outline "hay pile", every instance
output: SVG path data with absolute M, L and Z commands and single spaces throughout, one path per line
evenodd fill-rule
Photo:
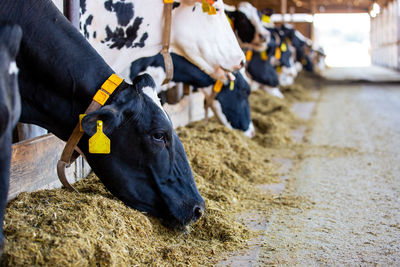
M 302 123 L 290 110 L 290 103 L 288 103 L 287 99 L 280 99 L 269 94 L 261 90 L 258 90 L 251 93 L 250 98 L 251 114 L 253 122 L 256 128 L 256 136 L 254 139 L 257 143 L 263 147 L 275 147 L 285 145 L 291 143 L 291 131 Z M 287 93 L 285 98 L 291 94 Z
M 188 227 L 187 233 L 180 233 L 166 229 L 156 219 L 129 208 L 110 194 L 93 174 L 76 184 L 79 194 L 60 189 L 52 190 L 44 190 L 32 193 L 23 193 L 8 204 L 4 224 L 6 243 L 5 251 L 1 262 L 1 266 L 132 266 L 136 265 L 165 266 L 193 265 L 198 266 L 212 266 L 221 259 L 222 252 L 238 250 L 247 246 L 247 241 L 259 233 L 250 230 L 242 223 L 235 220 L 238 213 L 249 209 L 266 210 L 272 201 L 266 193 L 256 188 L 258 184 L 279 182 L 274 167 L 270 162 L 271 155 L 267 148 L 259 145 L 267 140 L 274 144 L 278 144 L 291 141 L 288 136 L 279 137 L 279 131 L 284 129 L 283 124 L 297 123 L 285 104 L 263 92 L 256 92 L 251 98 L 253 115 L 257 121 L 256 126 L 259 137 L 254 140 L 247 139 L 242 132 L 229 130 L 215 123 L 197 122 L 177 130 L 188 155 L 199 191 L 206 201 L 206 215 L 196 223 Z

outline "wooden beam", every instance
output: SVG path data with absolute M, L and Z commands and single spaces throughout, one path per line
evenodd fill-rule
M 12 152 L 10 176 L 10 184 L 8 196 L 8 200 L 12 199 L 22 192 L 29 192 L 41 189 L 47 189 L 61 187 L 61 183 L 59 182 L 56 170 L 56 166 L 65 144 L 66 143 L 52 134 L 42 136 L 17 143 L 12 146 Z M 82 157 L 79 157 L 76 162 L 67 169 L 67 175 L 72 183 L 87 176 L 90 171 L 89 165 L 84 161 Z

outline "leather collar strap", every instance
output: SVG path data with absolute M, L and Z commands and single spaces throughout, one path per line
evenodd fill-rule
M 208 119 L 208 108 L 212 108 L 211 109 L 213 112 L 219 123 L 224 124 L 222 119 L 220 118 L 219 114 L 216 109 L 214 105 L 214 100 L 220 91 L 223 85 L 221 81 L 217 80 L 213 87 L 211 91 L 211 93 L 209 96 L 207 93 L 204 89 L 201 89 L 205 97 L 204 105 L 205 113 L 205 120 L 207 123 Z
M 84 133 L 81 129 L 79 122 L 74 129 L 65 146 L 60 159 L 57 164 L 57 173 L 60 181 L 66 188 L 76 192 L 78 192 L 67 180 L 65 172 L 65 168 L 70 166 L 76 159 L 79 155 L 77 151 L 82 154 L 77 146 Z M 113 73 L 102 85 L 100 89 L 95 94 L 91 103 L 87 109 L 86 108 L 85 114 L 88 114 L 101 108 L 113 93 L 124 80 Z
M 172 80 L 173 76 L 173 63 L 172 58 L 169 52 L 170 40 L 171 30 L 172 18 L 173 0 L 164 0 L 164 14 L 165 22 L 162 43 L 162 48 L 161 53 L 163 57 L 164 61 L 166 76 L 165 81 L 164 79 L 163 84 L 166 84 Z

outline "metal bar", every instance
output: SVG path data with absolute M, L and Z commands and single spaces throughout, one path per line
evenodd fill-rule
M 78 0 L 63 0 L 63 12 L 64 14 L 74 27 L 79 28 L 79 8 L 80 8 Z

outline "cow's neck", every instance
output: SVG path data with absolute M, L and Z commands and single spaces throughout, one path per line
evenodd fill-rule
M 1 0 L 0 5 L 0 18 L 9 22 L 19 24 L 22 28 L 24 33 L 21 46 L 20 53 L 17 59 L 17 63 L 20 69 L 19 82 L 22 104 L 21 122 L 34 123 L 44 127 L 64 140 L 68 138 L 78 120 L 78 114 L 82 113 L 90 103 L 93 96 L 102 83 L 112 74 L 112 70 L 87 42 L 83 36 L 71 25 L 50 1 L 41 1 L 37 0 L 25 1 Z

